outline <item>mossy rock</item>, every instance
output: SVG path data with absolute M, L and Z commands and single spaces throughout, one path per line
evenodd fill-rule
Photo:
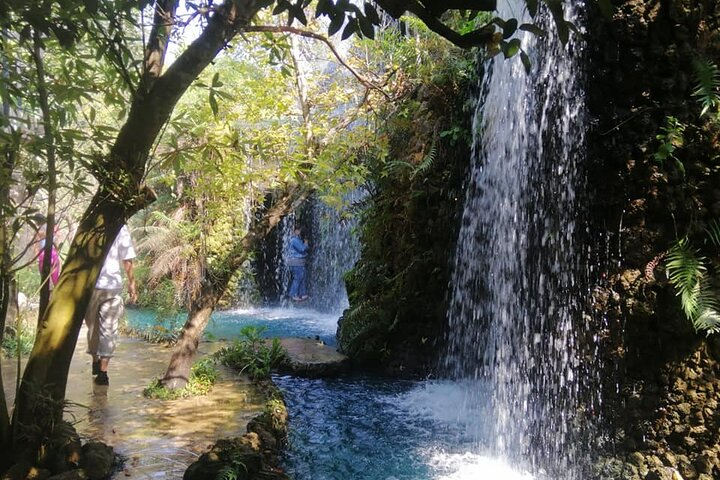
M 246 441 L 241 438 L 235 439 L 223 439 L 218 441 L 210 452 L 201 455 L 199 459 L 188 467 L 183 477 L 184 480 L 214 480 L 226 472 L 234 472 L 236 480 L 246 480 L 250 479 L 259 472 L 262 466 L 262 454 Z

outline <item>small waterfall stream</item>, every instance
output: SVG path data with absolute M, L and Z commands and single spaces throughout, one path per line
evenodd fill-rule
M 519 58 L 504 60 L 500 54 L 489 64 L 474 118 L 473 164 L 464 210 L 453 275 L 447 350 L 443 365 L 454 379 L 472 379 L 483 384 L 469 395 L 491 395 L 491 423 L 475 434 L 479 447 L 537 474 L 564 479 L 584 479 L 579 462 L 586 428 L 582 401 L 592 388 L 587 382 L 589 365 L 581 338 L 586 330 L 583 312 L 587 291 L 586 249 L 583 245 L 583 213 L 580 197 L 584 192 L 583 152 L 585 125 L 582 59 L 582 46 L 573 37 L 566 47 L 557 39 L 555 26 L 543 11 L 536 18 L 549 34 L 544 38 L 520 32 L 523 48 L 532 59 L 532 73 L 526 74 Z M 499 1 L 499 18 L 518 18 L 520 23 L 531 22 L 523 1 Z M 583 2 L 566 5 L 566 18 L 581 29 Z
M 307 286 L 311 299 L 306 305 L 320 312 L 340 314 L 348 305 L 347 295 L 344 282 L 344 274 L 352 268 L 359 256 L 360 246 L 354 230 L 358 222 L 352 211 L 353 205 L 364 197 L 364 192 L 358 189 L 347 194 L 343 201 L 343 208 L 333 207 L 316 198 L 311 198 L 299 216 L 293 213 L 284 217 L 279 224 L 274 249 L 279 257 L 272 260 L 274 268 L 274 281 L 277 286 L 280 303 L 287 303 L 291 277 L 288 269 L 285 265 L 290 239 L 297 224 L 303 229 L 303 237 L 309 240 L 310 250 L 307 263 Z
M 321 312 L 341 313 L 349 305 L 343 275 L 351 269 L 359 257 L 360 247 L 358 238 L 354 231 L 358 221 L 352 211 L 352 206 L 363 198 L 365 194 L 362 190 L 356 189 L 345 196 L 343 208 L 338 209 L 319 200 L 313 200 L 312 209 L 312 223 L 309 235 L 312 240 L 309 270 L 312 299 L 311 306 Z

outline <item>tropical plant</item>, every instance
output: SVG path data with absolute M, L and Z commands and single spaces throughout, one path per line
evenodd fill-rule
M 667 116 L 665 120 L 665 124 L 661 129 L 661 133 L 655 137 L 659 142 L 658 150 L 653 155 L 653 159 L 663 167 L 666 160 L 670 159 L 674 161 L 674 164 L 683 175 L 685 174 L 685 169 L 684 165 L 675 154 L 675 151 L 683 146 L 684 142 L 684 133 L 686 125 L 673 116 Z
M 717 122 L 720 114 L 720 71 L 714 62 L 706 60 L 697 60 L 693 63 L 695 72 L 696 84 L 693 94 L 701 106 L 700 117 L 707 115 L 711 117 L 713 121 Z
M 245 326 L 241 329 L 239 338 L 230 345 L 223 348 L 214 354 L 214 358 L 223 364 L 236 370 L 240 373 L 246 373 L 251 379 L 258 380 L 268 378 L 273 369 L 286 360 L 286 353 L 277 338 L 270 340 L 263 337 L 264 327 Z
M 707 257 L 701 255 L 700 250 L 694 247 L 688 238 L 684 237 L 676 242 L 669 250 L 665 259 L 668 278 L 680 298 L 683 311 L 696 330 L 704 332 L 709 335 L 720 332 L 720 303 L 714 283 L 715 279 L 709 272 Z M 711 244 L 720 249 L 720 222 L 712 221 L 706 232 L 706 238 Z
M 169 215 L 157 210 L 153 211 L 150 217 L 152 224 L 143 226 L 141 230 L 143 235 L 137 246 L 139 251 L 147 254 L 150 268 L 148 275 L 148 289 L 155 289 L 167 278 L 171 279 L 174 286 L 177 305 L 186 308 L 199 291 L 204 268 L 203 261 L 199 251 L 199 242 L 200 232 L 196 223 L 186 221 L 187 207 L 181 206 Z
M 692 93 L 700 107 L 699 116 L 709 118 L 715 129 L 720 122 L 720 71 L 713 61 L 698 59 L 693 63 L 696 85 Z M 673 160 L 673 164 L 684 177 L 685 173 L 685 165 L 676 155 L 676 151 L 685 145 L 685 131 L 691 126 L 673 116 L 667 116 L 660 132 L 656 137 L 659 143 L 656 151 L 653 155 L 654 160 L 664 167 L 666 160 Z

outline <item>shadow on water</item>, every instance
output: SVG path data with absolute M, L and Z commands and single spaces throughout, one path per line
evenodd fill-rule
M 109 369 L 110 387 L 96 386 L 92 381 L 90 356 L 86 354 L 85 330 L 82 330 L 71 365 L 66 398 L 74 404 L 66 416 L 69 420 L 75 419 L 77 432 L 84 438 L 102 441 L 112 446 L 116 452 L 126 458 L 125 470 L 116 474 L 115 478 L 181 478 L 188 465 L 219 438 L 244 434 L 248 421 L 262 410 L 263 398 L 250 383 L 225 370 L 212 392 L 208 396 L 166 401 L 146 399 L 142 394 L 143 389 L 156 377 L 161 376 L 166 369 L 172 349 L 131 338 L 122 339 Z M 8 388 L 15 386 L 15 371 L 10 362 L 4 362 L 2 372 L 4 385 Z M 214 346 L 202 343 L 200 353 L 205 353 Z M 14 393 L 10 393 L 10 403 L 14 398 Z

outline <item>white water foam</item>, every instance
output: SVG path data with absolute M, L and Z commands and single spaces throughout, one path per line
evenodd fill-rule
M 468 452 L 457 454 L 439 451 L 433 453 L 430 459 L 430 464 L 439 474 L 434 480 L 535 480 L 533 476 L 526 472 L 517 471 L 500 459 Z

